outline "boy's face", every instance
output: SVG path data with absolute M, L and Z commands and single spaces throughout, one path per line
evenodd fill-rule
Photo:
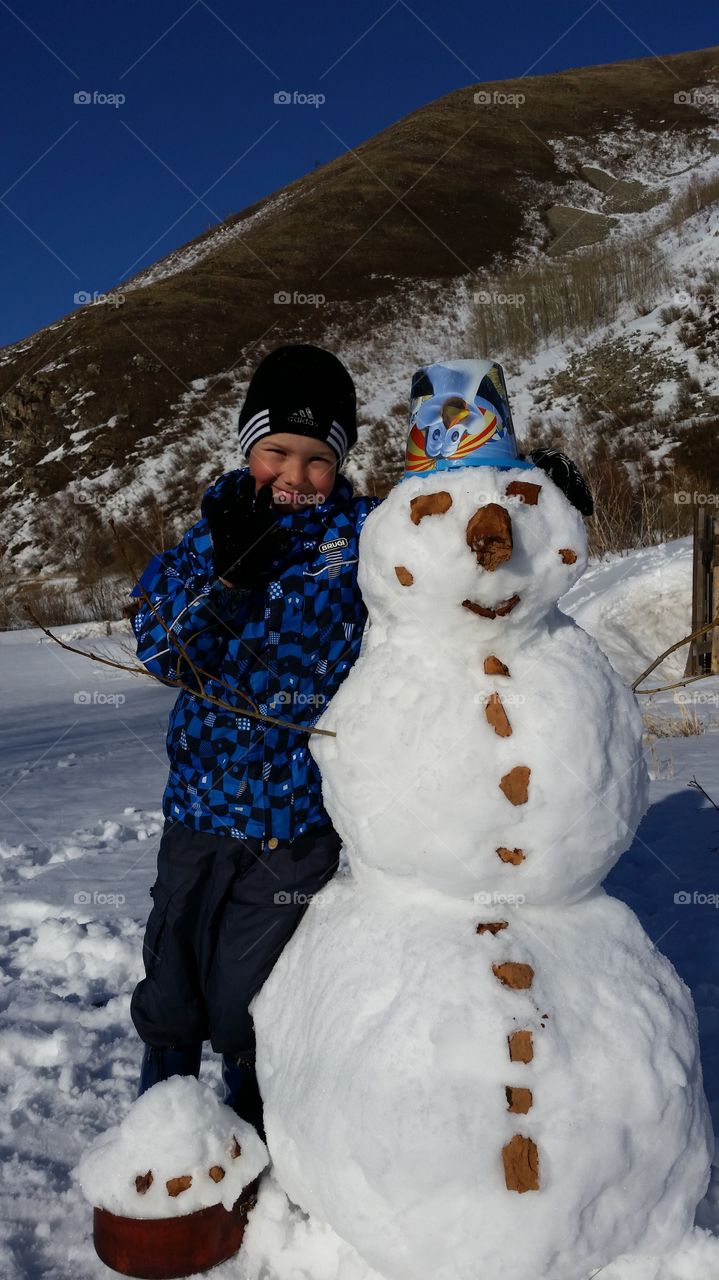
M 253 445 L 248 458 L 249 469 L 256 482 L 256 490 L 267 484 L 272 486 L 274 503 L 296 508 L 323 503 L 331 493 L 336 480 L 337 458 L 331 447 L 315 439 L 288 433 L 278 433 L 266 436 Z

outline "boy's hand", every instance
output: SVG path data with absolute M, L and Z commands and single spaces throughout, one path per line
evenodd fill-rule
M 228 485 L 217 495 L 205 495 L 201 505 L 202 514 L 208 522 L 213 544 L 215 573 L 226 585 L 250 587 L 269 576 L 276 561 L 286 553 L 288 539 L 286 533 L 278 528 L 272 505 L 272 491 L 269 485 L 263 486 L 256 495 L 253 476 L 245 475 L 234 493 Z

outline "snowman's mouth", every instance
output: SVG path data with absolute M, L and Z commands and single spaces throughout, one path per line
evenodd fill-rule
M 461 602 L 463 607 L 483 617 L 490 618 L 503 617 L 510 613 L 520 601 L 520 596 L 515 593 L 511 597 L 492 606 L 487 606 L 468 599 Z

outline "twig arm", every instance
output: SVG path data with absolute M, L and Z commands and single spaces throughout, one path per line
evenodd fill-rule
M 135 666 L 113 660 L 91 651 L 81 649 L 62 640 L 49 630 L 37 617 L 31 606 L 26 601 L 25 609 L 34 624 L 51 640 L 67 651 L 96 662 L 121 670 L 150 679 L 166 687 L 173 687 L 196 696 L 202 696 L 203 700 L 221 708 L 257 721 L 304 734 L 335 737 L 334 731 L 320 729 L 314 726 L 303 726 L 241 708 L 206 693 L 199 695 L 197 690 L 180 680 L 155 674 L 140 664 Z
M 668 648 L 653 661 L 634 681 L 631 686 L 633 691 L 637 691 L 637 687 L 664 659 L 683 646 L 709 631 L 719 624 L 719 617 L 708 623 L 704 624 L 682 639 L 678 641 Z
M 719 810 L 719 805 L 717 805 L 705 789 L 698 781 L 695 776 L 692 778 L 687 785 L 697 790 L 705 796 L 706 798 L 715 809 Z

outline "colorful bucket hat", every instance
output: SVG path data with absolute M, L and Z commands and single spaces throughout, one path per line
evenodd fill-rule
M 422 367 L 412 377 L 408 434 L 404 478 L 472 466 L 489 466 L 501 468 L 531 468 L 534 464 L 519 457 L 502 367 L 498 362 L 489 359 L 446 361 Z

